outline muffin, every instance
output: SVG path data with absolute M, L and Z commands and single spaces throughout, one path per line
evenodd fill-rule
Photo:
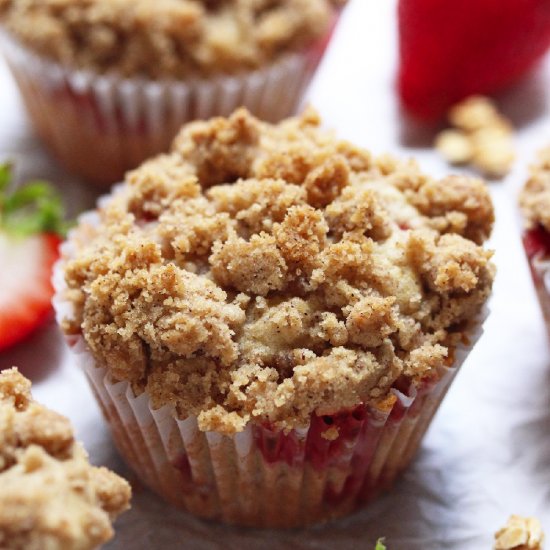
M 180 126 L 190 120 L 228 114 L 241 105 L 267 120 L 278 121 L 294 112 L 321 59 L 344 0 L 0 0 L 0 21 L 5 55 L 16 79 L 36 130 L 55 155 L 69 170 L 93 182 L 106 185 L 120 180 L 126 170 L 134 168 L 151 155 L 166 151 Z
M 547 326 L 548 333 L 550 338 L 550 147 L 540 151 L 538 161 L 530 168 L 530 175 L 520 195 L 520 205 L 525 221 L 523 236 L 523 242 L 536 290 Z
M 31 383 L 14 368 L 0 372 L 0 549 L 9 550 L 86 550 L 98 547 L 113 537 L 112 521 L 129 507 L 130 487 L 123 479 L 106 469 L 91 466 L 83 447 L 75 441 L 72 428 L 67 419 L 35 402 L 30 391 Z
M 82 220 L 64 245 L 55 276 L 57 318 L 97 396 L 121 453 L 145 483 L 171 502 L 199 516 L 243 525 L 288 527 L 306 525 L 349 513 L 387 487 L 411 460 L 432 417 L 469 349 L 477 338 L 494 275 L 490 252 L 481 247 L 493 225 L 493 206 L 482 181 L 459 176 L 435 180 L 423 175 L 413 161 L 399 162 L 389 157 L 375 157 L 319 128 L 320 118 L 311 110 L 275 125 L 261 122 L 242 109 L 230 116 L 186 125 L 175 139 L 171 152 L 144 163 Z

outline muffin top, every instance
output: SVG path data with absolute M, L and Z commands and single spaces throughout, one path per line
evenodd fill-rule
M 129 380 L 136 393 L 147 391 L 155 407 L 173 403 L 182 418 L 191 413 L 198 415 L 200 429 L 232 433 L 243 429 L 248 421 L 266 422 L 284 429 L 308 425 L 311 413 L 326 414 L 364 402 L 383 404 L 396 380 L 417 382 L 435 376 L 440 366 L 453 362 L 453 351 L 490 293 L 493 277 L 491 253 L 480 246 L 492 230 L 493 208 L 485 185 L 480 180 L 453 176 L 436 181 L 422 174 L 414 162 L 399 162 L 387 156 L 377 158 L 319 128 L 320 120 L 312 110 L 274 126 L 260 122 L 242 109 L 230 117 L 188 124 L 175 139 L 171 153 L 155 158 L 127 175 L 126 181 L 98 211 L 98 224 L 83 221 L 72 236 L 72 252 L 65 262 L 66 291 L 62 297 L 73 305 L 73 315 L 62 324 L 68 334 L 82 334 L 99 364 L 105 366 L 114 380 Z
M 530 169 L 530 176 L 523 189 L 520 195 L 520 205 L 525 218 L 526 224 L 529 229 L 539 226 L 543 226 L 548 231 L 550 231 L 550 146 L 539 152 L 539 156 L 538 160 Z
M 129 76 L 143 75 L 155 79 L 219 73 L 231 73 L 262 66 L 284 53 L 305 47 L 328 32 L 335 13 L 335 5 L 341 4 L 346 0 L 0 0 L 0 20 L 8 30 L 40 54 L 74 67 Z
M 67 419 L 35 402 L 30 393 L 31 383 L 14 368 L 0 373 L 0 548 L 7 550 L 85 550 L 95 548 L 113 537 L 111 521 L 129 507 L 130 487 L 123 479 L 106 469 L 91 466 L 81 445 L 75 441 L 71 425 Z

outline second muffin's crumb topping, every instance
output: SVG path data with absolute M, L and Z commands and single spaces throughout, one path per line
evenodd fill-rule
M 370 154 L 319 129 L 319 118 L 311 111 L 277 125 L 264 124 L 241 109 L 230 117 L 189 124 L 181 131 L 170 154 L 153 159 L 128 175 L 126 183 L 100 211 L 99 226 L 81 225 L 72 237 L 77 253 L 66 261 L 67 298 L 74 306 L 74 317 L 64 320 L 65 332 L 83 335 L 99 364 L 107 367 L 114 380 L 128 380 L 136 393 L 148 392 L 155 407 L 175 403 L 180 415 L 197 414 L 201 429 L 235 433 L 253 419 L 287 429 L 308 424 L 311 413 L 326 414 L 365 402 L 376 404 L 398 379 L 408 384 L 436 376 L 441 366 L 452 362 L 453 351 L 489 295 L 493 278 L 491 254 L 480 246 L 492 230 L 493 210 L 486 187 L 480 180 L 453 176 L 436 181 L 422 174 L 414 162 L 399 162 L 389 157 L 372 158 Z
M 75 68 L 92 69 L 101 72 L 113 71 L 124 76 L 136 76 L 145 75 L 151 78 L 176 78 L 217 73 L 231 73 L 259 67 L 277 58 L 283 53 L 306 47 L 329 31 L 334 12 L 333 4 L 343 3 L 335 0 L 98 0 L 91 1 L 57 0 L 0 0 L 0 19 L 7 29 L 38 53 Z
M 83 550 L 95 548 L 113 537 L 111 522 L 129 506 L 130 488 L 126 482 L 105 468 L 97 468 L 90 465 L 84 450 L 74 439 L 72 428 L 67 419 L 35 402 L 30 393 L 30 382 L 14 368 L 0 373 L 0 548 L 7 550 L 15 549 L 38 550 L 44 549 Z
M 538 161 L 531 167 L 530 176 L 524 187 L 520 196 L 520 203 L 525 219 L 528 228 L 534 228 L 540 225 L 550 232 L 550 146 L 540 151 Z

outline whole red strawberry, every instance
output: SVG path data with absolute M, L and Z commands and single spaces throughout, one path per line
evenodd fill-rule
M 46 182 L 34 182 L 16 190 L 12 193 L 7 193 L 11 178 L 10 165 L 0 164 L 0 351 L 23 340 L 46 320 L 51 315 L 51 301 L 53 290 L 51 282 L 52 268 L 59 255 L 58 249 L 65 226 L 60 198 Z
M 450 105 L 472 94 L 491 94 L 511 84 L 532 67 L 550 47 L 550 0 L 400 0 L 398 9 L 400 44 L 400 62 L 398 78 L 398 89 L 403 105 L 412 113 L 424 119 L 435 119 L 443 114 Z

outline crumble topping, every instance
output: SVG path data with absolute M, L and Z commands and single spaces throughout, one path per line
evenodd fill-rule
M 175 78 L 216 73 L 233 73 L 262 66 L 284 53 L 306 47 L 326 33 L 329 29 L 336 5 L 343 4 L 342 0 L 76 0 L 0 0 L 0 20 L 8 30 L 40 54 L 76 68 L 92 69 L 101 73 L 113 71 L 124 76 L 146 75 L 151 78 Z
M 0 548 L 7 550 L 85 550 L 95 548 L 113 537 L 111 522 L 129 506 L 130 487 L 123 479 L 106 469 L 91 466 L 81 445 L 74 440 L 72 427 L 67 419 L 33 401 L 30 391 L 31 383 L 14 368 L 0 372 Z
M 539 520 L 532 517 L 525 518 L 517 515 L 512 515 L 508 520 L 506 525 L 495 534 L 495 541 L 494 550 L 542 550 L 543 546 L 544 536 Z
M 413 161 L 401 162 L 387 156 L 377 158 L 321 129 L 318 116 L 312 110 L 274 126 L 260 122 L 242 108 L 229 117 L 189 124 L 181 130 L 170 153 L 151 160 L 127 175 L 126 181 L 100 210 L 98 226 L 82 223 L 72 236 L 77 251 L 65 260 L 66 298 L 74 307 L 74 316 L 63 321 L 64 332 L 83 335 L 98 364 L 106 367 L 115 381 L 128 380 L 136 393 L 147 392 L 155 407 L 174 403 L 181 417 L 197 414 L 200 428 L 230 434 L 243 429 L 248 421 L 267 422 L 284 429 L 308 425 L 311 413 L 324 414 L 385 398 L 397 379 L 412 382 L 435 376 L 438 368 L 452 361 L 454 346 L 461 341 L 490 293 L 494 271 L 489 252 L 481 247 L 493 225 L 493 209 L 486 186 L 478 179 L 452 176 L 436 181 L 423 174 Z
M 515 159 L 515 154 L 513 140 L 513 129 L 510 121 L 499 112 L 495 104 L 488 98 L 481 96 L 472 96 L 452 107 L 449 113 L 449 120 L 454 128 L 445 130 L 437 135 L 435 147 L 450 164 L 470 164 L 488 177 L 501 178 L 509 172 Z
M 544 226 L 547 231 L 550 231 L 550 146 L 539 152 L 538 161 L 530 169 L 530 176 L 523 189 L 520 196 L 520 205 L 526 221 L 528 228 L 532 228 L 538 225 Z

